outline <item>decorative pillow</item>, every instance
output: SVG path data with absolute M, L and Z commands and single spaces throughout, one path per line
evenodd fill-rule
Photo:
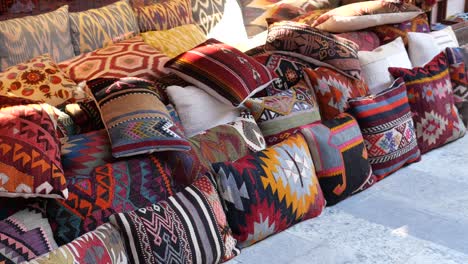
M 419 149 L 423 154 L 432 149 L 436 148 L 461 137 L 465 134 L 466 129 L 459 117 L 458 112 L 454 104 L 454 98 L 449 73 L 447 59 L 444 53 L 442 52 L 431 61 L 423 67 L 417 67 L 412 69 L 396 68 L 389 68 L 390 73 L 396 78 L 402 77 L 406 84 L 409 102 L 415 125 Z
M 56 134 L 56 121 L 52 119 L 49 113 L 53 112 L 52 107 L 46 104 L 38 104 L 18 105 L 2 107 L 2 101 L 9 98 L 0 95 L 0 131 L 0 145 L 2 150 L 0 158 L 0 196 L 13 197 L 33 197 L 56 198 L 67 198 L 68 193 L 66 186 L 66 182 L 60 160 L 60 143 Z
M 264 136 L 269 136 L 296 127 L 314 122 L 321 119 L 318 106 L 310 88 L 296 88 L 281 92 L 275 95 L 259 98 L 252 98 L 246 101 L 245 105 L 251 112 L 259 126 Z
M 341 113 L 345 112 L 349 108 L 348 99 L 367 95 L 369 91 L 365 81 L 351 79 L 331 69 L 324 67 L 320 67 L 314 70 L 310 69 L 304 69 L 309 78 L 319 106 L 322 119 L 327 120 L 334 118 Z
M 405 83 L 402 78 L 398 78 L 391 86 L 390 88 L 378 94 L 372 96 L 353 99 L 349 101 L 351 107 L 350 111 L 357 120 L 361 129 L 368 152 L 369 156 L 369 161 L 372 166 L 374 174 L 380 180 L 408 164 L 419 161 L 421 157 L 417 142 L 411 111 L 408 101 Z
M 37 16 L 29 16 L 24 18 L 4 20 L 0 22 L 0 71 L 4 71 L 8 67 L 24 62 L 46 53 L 50 54 L 55 61 L 62 61 L 70 58 L 74 56 L 71 40 L 68 7 L 65 5 L 55 11 Z
M 191 5 L 193 20 L 194 23 L 201 27 L 205 34 L 212 32 L 213 28 L 220 22 L 227 13 L 225 12 L 226 8 L 226 4 L 231 1 L 227 0 L 226 1 L 208 0 L 191 0 Z M 239 5 L 236 0 L 231 2 L 234 4 Z
M 377 94 L 387 89 L 391 85 L 394 80 L 388 70 L 389 67 L 412 68 L 412 64 L 409 58 L 405 47 L 402 38 L 400 37 L 387 44 L 383 45 L 372 51 L 360 51 L 358 54 L 361 66 L 363 78 L 369 87 L 371 94 Z
M 375 33 L 371 31 L 356 31 L 354 32 L 349 32 L 337 34 L 337 36 L 346 39 L 355 43 L 359 46 L 359 51 L 371 51 L 381 46 L 381 43 L 379 38 L 376 33 Z
M 462 48 L 447 48 L 446 53 L 449 65 L 449 70 L 452 87 L 454 94 L 454 101 L 460 115 L 466 127 L 468 127 L 468 78 L 466 70 L 466 64 L 464 61 L 464 52 Z
M 313 59 L 317 62 L 322 62 L 348 75 L 353 78 L 359 79 L 361 71 L 357 54 L 359 47 L 353 42 L 336 36 L 332 34 L 320 31 L 302 23 L 287 21 L 274 23 L 269 26 L 267 41 L 265 47 L 266 50 L 271 50 L 293 52 Z
M 98 107 L 93 99 L 87 99 L 87 100 L 79 102 L 76 104 L 70 104 L 66 105 L 65 109 L 65 113 L 68 114 L 75 124 L 77 130 L 77 134 L 82 134 L 102 129 L 104 128 Z
M 192 9 L 190 0 L 174 0 L 170 1 L 165 1 L 135 8 L 134 10 L 136 18 L 138 22 L 138 26 L 141 32 L 154 31 L 167 30 L 176 27 L 193 23 Z
M 29 262 L 31 264 L 72 263 L 101 263 L 114 264 L 125 263 L 129 262 L 122 239 L 119 232 L 115 227 L 108 223 L 100 226 L 95 230 L 85 234 L 71 242 L 56 249 Z
M 86 53 L 59 64 L 59 67 L 76 82 L 86 81 L 98 78 L 112 78 L 137 77 L 154 80 L 168 73 L 169 72 L 162 67 L 169 59 L 166 55 L 150 46 L 144 42 L 141 36 L 132 38 L 92 52 Z
M 176 27 L 165 31 L 152 31 L 146 32 L 141 34 L 145 42 L 156 49 L 160 51 L 169 57 L 173 58 L 182 53 L 189 50 L 202 43 L 207 39 L 204 33 L 198 26 L 193 24 Z
M 273 234 L 280 232 L 301 221 L 318 216 L 326 204 L 318 181 L 308 147 L 304 137 L 298 134 L 290 137 L 277 145 L 244 157 L 234 162 L 214 163 L 213 168 L 217 174 L 218 188 L 221 197 L 224 201 L 229 225 L 240 247 L 246 247 L 264 239 Z
M 410 4 L 385 1 L 366 1 L 347 5 L 336 8 L 322 15 L 313 22 L 312 26 L 324 31 L 340 33 L 354 31 L 380 25 L 400 23 L 414 18 L 422 13 L 422 10 Z
M 177 131 L 180 135 L 185 136 L 185 132 L 181 121 L 179 115 L 176 110 L 174 106 L 171 104 L 169 104 L 165 106 L 175 126 L 177 127 L 178 131 Z
M 383 44 L 386 44 L 394 40 L 399 37 L 401 37 L 406 47 L 408 43 L 408 38 L 407 36 L 409 32 L 429 33 L 431 31 L 428 20 L 427 15 L 423 13 L 410 20 L 401 23 L 393 24 L 389 24 L 377 26 L 369 29 L 377 34 Z
M 50 104 L 55 106 L 74 101 L 74 93 L 77 87 L 76 83 L 69 78 L 56 65 L 48 54 L 44 54 L 28 61 L 9 68 L 0 73 L 0 95 L 12 95 Z
M 70 13 L 70 20 L 73 48 L 76 56 L 82 53 L 90 52 L 95 50 L 132 37 L 139 33 L 138 25 L 134 14 L 132 8 L 127 1 L 123 0 L 97 9 L 91 9 L 86 11 L 74 13 Z
M 100 225 L 108 221 L 109 216 L 115 213 L 130 211 L 153 204 L 174 194 L 172 179 L 169 168 L 157 157 L 150 155 L 138 158 L 121 160 L 98 167 L 89 175 L 75 175 L 67 177 L 69 192 L 69 198 L 65 200 L 52 200 L 47 203 L 47 215 L 54 231 L 54 236 L 58 244 L 62 245 L 70 242 L 79 236 L 94 229 Z
M 53 238 L 52 230 L 47 219 L 43 217 L 43 212 L 32 208 L 28 208 L 19 212 L 0 222 L 0 246 L 2 249 L 0 253 L 0 263 L 21 263 L 35 258 L 57 248 L 57 245 Z
M 240 105 L 251 96 L 269 85 L 273 79 L 272 73 L 265 67 L 252 58 L 234 48 L 220 42 L 214 39 L 210 39 L 193 49 L 184 53 L 169 61 L 165 66 L 182 78 L 202 89 L 206 92 L 224 103 L 230 103 L 234 105 Z
M 158 94 L 148 87 L 154 84 L 143 79 L 128 77 L 130 78 L 112 79 L 97 79 L 87 82 L 94 96 L 99 107 L 102 118 L 110 138 L 113 156 L 117 158 L 159 151 L 165 151 L 172 150 L 181 151 L 188 150 L 190 147 L 188 143 L 182 136 L 175 132 L 175 127 L 165 106 L 159 99 Z
M 236 241 L 232 236 L 216 189 L 208 177 L 202 176 L 190 186 L 166 200 L 132 212 L 116 214 L 111 217 L 112 223 L 120 228 L 126 247 L 130 261 L 134 263 L 170 263 L 176 260 L 181 263 L 220 263 L 228 260 L 238 255 L 240 251 L 236 246 Z M 169 249 L 177 250 L 171 254 L 167 253 Z M 163 220 L 167 224 L 162 225 L 157 219 Z

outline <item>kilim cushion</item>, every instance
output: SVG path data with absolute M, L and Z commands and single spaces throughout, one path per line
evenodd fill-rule
M 446 53 L 449 65 L 449 69 L 453 92 L 454 92 L 454 100 L 460 115 L 466 127 L 468 127 L 468 78 L 466 68 L 466 63 L 464 60 L 464 52 L 462 48 L 447 48 Z
M 423 13 L 410 20 L 401 23 L 393 24 L 389 24 L 377 26 L 369 29 L 377 34 L 382 42 L 384 44 L 388 43 L 401 36 L 405 45 L 409 44 L 408 43 L 408 37 L 407 39 L 408 32 L 417 32 L 426 33 L 430 32 L 430 27 L 428 21 L 427 14 Z
M 7 102 L 6 106 L 12 101 L 8 97 L 0 96 L 0 146 L 1 151 L 0 160 L 0 196 L 15 197 L 36 197 L 55 198 L 67 198 L 68 192 L 66 186 L 66 182 L 60 160 L 60 143 L 56 134 L 56 121 L 50 115 L 53 111 L 52 106 L 45 104 L 39 104 L 17 105 L 13 104 L 3 107 L 3 101 Z
M 74 101 L 74 92 L 77 87 L 76 83 L 60 70 L 48 54 L 44 54 L 28 61 L 11 67 L 0 73 L 0 95 L 12 95 L 38 101 L 47 103 L 55 106 Z
M 318 65 L 327 65 L 336 69 L 353 78 L 359 79 L 361 71 L 357 53 L 360 47 L 353 42 L 329 33 L 318 30 L 302 23 L 287 21 L 282 21 L 270 25 L 268 29 L 268 36 L 265 47 L 266 50 L 273 50 L 285 52 L 293 52 L 313 60 Z
M 234 162 L 214 163 L 213 168 L 217 175 L 218 186 L 221 197 L 224 201 L 229 225 L 241 247 L 249 246 L 304 220 L 318 216 L 325 205 L 325 201 L 315 173 L 314 163 L 312 161 L 307 143 L 302 135 L 297 134 L 274 146 L 246 156 Z
M 178 113 L 172 104 L 169 104 L 165 106 L 167 110 L 170 115 L 171 119 L 178 130 L 178 133 L 183 136 L 185 135 L 184 129 Z
M 73 175 L 67 176 L 69 195 L 68 200 L 52 200 L 47 203 L 47 215 L 54 231 L 54 236 L 58 244 L 62 245 L 70 242 L 79 236 L 94 229 L 100 225 L 108 221 L 109 216 L 115 213 L 130 211 L 153 204 L 174 194 L 169 168 L 153 155 L 134 159 L 128 159 L 106 164 L 97 168 L 89 175 Z
M 128 259 L 120 232 L 115 227 L 108 223 L 100 226 L 95 230 L 85 234 L 68 244 L 62 246 L 29 262 L 31 264 L 72 263 L 98 263 L 115 264 L 128 263 Z
M 349 32 L 337 34 L 337 36 L 346 39 L 355 43 L 359 46 L 359 51 L 371 51 L 380 46 L 381 42 L 377 34 L 371 31 L 352 31 L 354 32 Z
M 102 129 L 104 128 L 100 114 L 99 110 L 94 99 L 89 98 L 88 100 L 81 101 L 76 104 L 69 104 L 65 106 L 65 111 L 72 119 L 76 126 L 77 134 L 81 134 Z
M 312 91 L 308 88 L 297 87 L 297 88 L 284 91 L 275 95 L 259 98 L 254 98 L 248 99 L 245 103 L 245 107 L 247 107 L 253 115 L 261 130 L 263 135 L 267 137 L 271 135 L 279 133 L 286 130 L 317 121 L 321 119 L 318 106 Z
M 144 42 L 141 35 L 133 38 L 117 43 L 108 46 L 104 48 L 89 52 L 60 63 L 59 66 L 71 79 L 77 82 L 86 81 L 101 77 L 106 78 L 138 77 L 150 80 L 154 80 L 168 73 L 162 66 L 170 59 L 166 55 L 150 46 Z
M 240 105 L 249 97 L 265 88 L 272 82 L 273 78 L 272 74 L 269 70 L 254 59 L 248 56 L 236 49 L 214 39 L 210 39 L 193 49 L 184 53 L 169 61 L 165 66 L 169 68 L 176 74 L 185 80 L 195 85 L 226 104 L 230 103 L 234 105 Z
M 70 13 L 70 22 L 72 41 L 75 54 L 76 55 L 83 53 L 90 52 L 95 50 L 129 38 L 138 34 L 139 32 L 138 25 L 134 14 L 132 8 L 127 1 L 123 0 L 97 9 L 92 9 L 82 12 Z
M 405 80 L 409 102 L 415 125 L 417 139 L 419 148 L 422 154 L 461 137 L 465 134 L 466 129 L 462 121 L 454 104 L 454 99 L 446 55 L 442 52 L 434 57 L 429 63 L 422 67 L 417 67 L 412 69 L 398 68 L 389 68 L 389 72 L 396 78 L 401 77 Z
M 19 212 L 0 222 L 0 263 L 21 263 L 35 258 L 57 248 L 57 244 L 54 240 L 51 228 L 48 221 L 43 215 L 42 209 L 28 208 Z
M 176 132 L 176 128 L 164 104 L 160 101 L 157 93 L 152 90 L 153 83 L 142 79 L 128 77 L 130 78 L 112 79 L 97 79 L 87 82 L 99 107 L 103 121 L 109 134 L 110 140 L 112 147 L 112 154 L 116 158 L 160 151 L 174 150 L 179 151 L 188 150 L 190 147 L 187 141 L 181 135 Z
M 319 106 L 322 119 L 327 120 L 334 118 L 341 113 L 345 112 L 349 108 L 348 99 L 367 95 L 369 91 L 367 85 L 364 81 L 352 79 L 339 73 L 332 69 L 324 67 L 320 67 L 314 70 L 312 69 L 305 69 L 305 72 L 308 76 L 316 97 Z
M 111 217 L 111 222 L 120 228 L 131 263 L 175 263 L 179 264 L 192 263 L 202 264 L 209 263 L 220 263 L 230 259 L 239 254 L 240 250 L 236 248 L 236 241 L 232 236 L 223 208 L 216 189 L 208 177 L 202 176 L 190 186 L 170 197 L 165 201 L 127 213 L 116 214 Z
M 389 89 L 378 94 L 372 96 L 353 99 L 349 101 L 351 107 L 350 111 L 357 120 L 361 129 L 369 156 L 369 161 L 376 176 L 380 180 L 399 169 L 406 164 L 419 161 L 421 156 L 417 143 L 416 134 L 407 95 L 405 83 L 402 78 L 398 78 Z
M 172 0 L 170 1 L 158 1 L 160 2 L 134 8 L 134 12 L 141 32 L 167 30 L 176 27 L 193 23 L 192 9 L 190 0 Z
M 55 11 L 36 16 L 30 16 L 18 19 L 11 19 L 0 22 L 0 70 L 2 71 L 11 66 L 27 61 L 43 54 L 50 54 L 55 61 L 61 61 L 66 60 L 74 56 L 70 32 L 70 28 L 68 6 L 65 5 Z

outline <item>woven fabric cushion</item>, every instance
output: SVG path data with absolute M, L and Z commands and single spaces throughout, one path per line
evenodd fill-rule
M 340 33 L 358 30 L 380 25 L 400 23 L 412 19 L 422 13 L 422 10 L 410 4 L 386 1 L 365 1 L 342 6 L 334 9 L 322 15 L 313 22 L 312 26 L 324 31 Z
M 171 1 L 162 1 L 158 3 L 155 3 L 134 8 L 135 15 L 138 22 L 138 26 L 141 32 L 167 30 L 176 27 L 193 23 L 191 1 L 187 0 L 175 0 Z
M 182 53 L 191 49 L 205 41 L 206 37 L 204 33 L 201 28 L 194 24 L 190 24 L 173 28 L 168 30 L 162 31 L 152 31 L 146 32 L 141 34 L 145 42 L 154 48 L 160 51 L 169 57 L 173 58 Z
M 127 263 L 128 259 L 123 242 L 118 229 L 117 229 L 110 224 L 105 224 L 100 226 L 93 231 L 85 234 L 75 240 L 29 262 L 31 264 L 71 263 L 103 263 L 112 264 Z
M 407 39 L 408 32 L 414 32 L 427 33 L 431 32 L 427 16 L 425 13 L 423 13 L 410 20 L 401 23 L 393 24 L 389 24 L 373 27 L 369 29 L 377 34 L 383 44 L 389 43 L 399 37 L 401 37 L 405 45 L 409 44 L 408 43 L 408 37 Z
M 50 104 L 55 106 L 74 101 L 74 93 L 77 87 L 76 83 L 70 79 L 67 75 L 62 72 L 48 54 L 44 54 L 28 61 L 11 67 L 0 73 L 0 95 L 12 95 Z
M 319 215 L 326 204 L 316 175 L 315 170 L 306 141 L 302 135 L 295 135 L 278 144 L 263 151 L 248 155 L 234 162 L 214 163 L 213 168 L 217 176 L 218 186 L 221 197 L 224 201 L 229 225 L 241 247 L 246 247 L 264 239 L 269 236 L 282 231 L 299 222 Z
M 120 228 L 122 236 L 126 243 L 126 247 L 131 263 L 170 263 L 176 261 L 180 263 L 220 263 L 228 260 L 239 254 L 240 250 L 236 248 L 236 241 L 232 236 L 216 189 L 208 177 L 202 176 L 190 186 L 166 200 L 132 212 L 116 214 L 111 219 L 112 223 Z M 160 222 L 167 223 L 162 226 Z M 172 254 L 167 254 L 169 249 Z
M 146 156 L 137 158 L 121 160 L 98 167 L 89 175 L 67 175 L 69 194 L 68 200 L 52 200 L 47 203 L 47 215 L 54 231 L 54 236 L 58 244 L 62 245 L 70 242 L 79 236 L 94 229 L 100 225 L 108 221 L 109 216 L 115 213 L 130 211 L 153 204 L 174 194 L 172 179 L 169 168 L 158 158 L 154 156 Z
M 390 73 L 396 78 L 402 77 L 406 84 L 409 102 L 415 125 L 419 149 L 423 154 L 431 150 L 461 137 L 465 134 L 466 129 L 459 117 L 458 112 L 454 104 L 454 99 L 446 55 L 442 52 L 431 61 L 423 67 L 417 67 L 412 69 L 396 68 L 389 68 Z
M 268 86 L 273 80 L 272 74 L 269 70 L 254 59 L 248 56 L 236 49 L 214 39 L 210 39 L 193 49 L 184 53 L 169 61 L 165 66 L 172 70 L 176 74 L 185 80 L 195 85 L 224 103 L 236 105 L 242 104 L 245 100 L 257 92 L 262 90 Z
M 359 47 L 355 43 L 348 40 L 329 33 L 318 30 L 302 23 L 288 21 L 284 21 L 271 24 L 268 29 L 268 36 L 265 48 L 267 50 L 272 50 L 289 52 L 293 52 L 315 60 L 315 62 L 325 64 L 346 74 L 353 78 L 359 79 L 361 71 L 357 54 Z
M 123 0 L 97 9 L 91 9 L 86 11 L 74 13 L 70 13 L 70 20 L 72 40 L 75 55 L 88 52 L 111 45 L 113 43 L 127 39 L 138 34 L 139 32 L 138 25 L 134 14 L 132 8 L 127 1 Z
M 296 127 L 314 122 L 321 119 L 318 106 L 312 91 L 308 88 L 296 88 L 281 92 L 275 95 L 259 98 L 252 98 L 246 101 L 245 105 L 251 112 L 265 137 Z
M 66 186 L 66 182 L 60 160 L 60 143 L 56 134 L 56 121 L 48 114 L 53 112 L 51 105 L 43 104 L 15 105 L 3 107 L 2 101 L 9 100 L 8 97 L 0 96 L 0 143 L 2 151 L 0 157 L 0 171 L 2 171 L 0 185 L 0 196 L 13 197 L 34 197 L 57 198 L 67 198 L 68 193 Z
M 359 51 L 371 51 L 377 48 L 381 45 L 381 42 L 377 34 L 371 31 L 355 31 L 353 32 L 349 32 L 337 34 L 337 36 L 346 39 L 355 43 L 359 46 Z
M 150 80 L 154 80 L 168 73 L 163 66 L 169 59 L 166 55 L 150 46 L 144 42 L 141 36 L 139 36 L 117 43 L 104 48 L 89 52 L 60 63 L 59 66 L 71 79 L 77 82 L 87 81 L 97 78 L 111 78 L 138 77 Z
M 17 213 L 0 222 L 0 246 L 2 249 L 0 253 L 0 262 L 5 264 L 10 263 L 21 263 L 35 258 L 57 248 L 57 245 L 53 237 L 52 231 L 49 223 L 41 211 L 33 208 L 28 208 Z
M 110 140 L 112 147 L 112 154 L 116 158 L 160 151 L 175 150 L 179 151 L 188 150 L 190 147 L 188 143 L 181 135 L 176 132 L 176 128 L 164 104 L 160 101 L 157 93 L 152 90 L 153 83 L 147 81 L 142 79 L 128 77 L 130 78 L 112 79 L 97 79 L 87 82 L 99 107 L 103 121 L 109 134 Z
M 452 87 L 454 94 L 454 101 L 460 115 L 466 127 L 468 127 L 468 77 L 466 69 L 466 63 L 464 60 L 464 49 L 460 48 L 447 48 L 446 53 L 449 65 L 449 70 Z
M 328 120 L 334 118 L 341 113 L 345 112 L 349 108 L 348 99 L 364 96 L 368 94 L 368 87 L 364 81 L 351 79 L 329 68 L 324 67 L 320 67 L 314 70 L 310 69 L 304 69 L 309 78 L 313 89 L 315 92 L 316 99 L 320 108 L 320 112 L 323 120 Z
M 0 70 L 3 71 L 9 67 L 29 60 L 46 53 L 50 54 L 55 61 L 62 61 L 70 58 L 74 56 L 70 33 L 70 28 L 68 6 L 63 6 L 55 11 L 37 16 L 30 16 L 18 19 L 12 19 L 0 22 Z
M 359 123 L 369 155 L 369 161 L 376 176 L 380 180 L 401 168 L 406 164 L 419 161 L 421 157 L 417 142 L 411 111 L 408 101 L 405 83 L 402 78 L 398 78 L 388 89 L 378 94 L 372 96 L 353 99 L 349 101 L 351 107 L 350 111 Z
M 65 113 L 68 114 L 75 124 L 76 126 L 76 130 L 77 134 L 82 134 L 93 131 L 99 130 L 104 128 L 100 114 L 97 106 L 93 98 L 89 98 L 79 102 L 75 104 L 67 104 L 65 108 Z
M 227 12 L 224 12 L 227 4 L 230 0 L 225 1 L 213 0 L 191 0 L 191 5 L 193 20 L 194 23 L 201 27 L 205 34 L 211 33 L 213 29 L 223 18 Z M 230 12 L 238 12 L 237 8 L 240 8 L 236 0 L 230 3 L 234 3 L 238 6 L 235 6 L 236 10 L 234 11 L 230 10 Z

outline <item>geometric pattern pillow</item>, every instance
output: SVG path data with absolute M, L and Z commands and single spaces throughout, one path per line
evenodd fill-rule
M 236 161 L 213 164 L 213 169 L 216 174 L 220 195 L 224 202 L 229 225 L 241 248 L 251 245 L 269 236 L 282 231 L 302 221 L 318 216 L 326 204 L 315 172 L 314 164 L 312 161 L 307 143 L 302 135 L 297 134 L 276 145 L 259 152 L 248 155 Z
M 43 54 L 28 61 L 11 67 L 0 73 L 0 95 L 12 95 L 42 102 L 55 106 L 61 105 L 68 102 L 73 102 L 74 93 L 77 88 L 76 83 L 70 79 L 67 75 L 62 72 L 48 54 Z
M 417 67 L 412 69 L 400 68 L 389 68 L 389 71 L 395 78 L 402 77 L 406 84 L 409 102 L 415 125 L 418 144 L 422 154 L 459 138 L 465 134 L 466 129 L 462 121 L 454 104 L 454 99 L 452 87 L 450 79 L 448 62 L 445 53 L 441 52 L 428 63 L 422 67 Z
M 429 33 L 430 31 L 430 27 L 428 21 L 427 14 L 423 13 L 410 20 L 401 23 L 395 24 L 391 24 L 381 25 L 367 29 L 374 32 L 379 36 L 382 45 L 391 42 L 397 38 L 401 36 L 406 47 L 408 43 L 408 32 L 412 32 Z
M 328 120 L 334 118 L 341 113 L 345 112 L 349 108 L 348 99 L 365 96 L 369 93 L 369 89 L 367 85 L 364 81 L 352 79 L 339 73 L 332 69 L 324 67 L 319 67 L 314 70 L 312 69 L 305 69 L 305 73 L 308 75 L 311 84 L 315 92 L 315 94 L 323 120 Z
M 138 78 L 129 77 L 118 79 L 108 79 L 102 78 L 89 81 L 87 83 L 92 92 L 99 107 L 103 121 L 109 134 L 110 140 L 112 147 L 112 154 L 116 158 L 160 151 L 176 150 L 177 151 L 186 151 L 190 149 L 188 141 L 178 134 L 166 107 L 159 99 L 158 93 L 153 91 L 154 83 Z
M 233 237 L 227 222 L 216 188 L 207 176 L 202 176 L 191 185 L 168 199 L 138 210 L 126 213 L 119 213 L 111 217 L 111 222 L 120 228 L 126 247 L 130 263 L 220 263 L 228 260 L 239 254 L 240 250 L 236 248 L 236 241 Z
M 51 106 L 46 104 L 30 104 L 28 105 L 17 105 L 0 108 L 0 196 L 13 197 L 33 197 L 56 198 L 67 198 L 67 194 L 66 182 L 60 160 L 60 143 L 56 134 L 56 120 L 53 120 L 49 114 L 53 111 Z M 8 100 L 8 97 L 0 96 L 0 107 L 3 100 Z
M 194 23 L 193 22 L 191 2 L 190 0 L 173 0 L 169 1 L 152 1 L 155 3 L 134 8 L 134 12 L 139 28 L 141 32 L 166 30 L 180 26 Z
M 330 33 L 324 32 L 301 23 L 289 21 L 284 21 L 271 24 L 268 29 L 268 37 L 266 42 L 265 49 L 270 51 L 273 50 L 292 53 L 295 53 L 303 59 L 313 60 L 317 63 L 321 63 L 321 67 L 327 65 L 355 79 L 360 79 L 360 75 L 361 69 L 358 57 L 359 46 L 353 42 Z
M 402 78 L 398 78 L 389 89 L 370 97 L 366 97 L 356 98 L 349 101 L 351 107 L 350 111 L 358 122 L 362 132 L 374 174 L 380 180 L 401 168 L 406 164 L 419 161 L 421 156 L 418 146 L 410 107 L 408 101 L 405 83 Z
M 88 81 L 97 78 L 111 78 L 138 77 L 150 80 L 154 80 L 168 73 L 163 66 L 169 59 L 166 55 L 147 44 L 143 40 L 141 35 L 133 38 L 117 43 L 108 46 L 104 48 L 95 50 L 91 52 L 82 54 L 69 60 L 61 62 L 59 66 L 70 78 L 76 82 Z
M 466 67 L 466 62 L 464 62 L 463 48 L 446 48 L 446 53 L 449 65 L 450 77 L 454 94 L 455 105 L 457 106 L 460 115 L 464 122 L 465 126 L 468 126 L 468 73 Z
M 33 259 L 57 248 L 57 245 L 53 238 L 53 234 L 50 225 L 46 218 L 44 218 L 42 210 L 33 208 L 29 208 L 18 212 L 0 222 L 0 263 L 19 263 Z
M 351 41 L 355 43 L 359 46 L 359 51 L 372 51 L 377 48 L 381 45 L 381 41 L 377 35 L 377 34 L 371 31 L 356 31 L 352 32 L 348 32 L 344 33 L 336 34 L 337 36 Z

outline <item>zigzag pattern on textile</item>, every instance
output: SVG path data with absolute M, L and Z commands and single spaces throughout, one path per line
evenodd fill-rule
M 163 1 L 150 5 L 139 7 L 134 9 L 138 21 L 138 25 L 141 31 L 142 32 L 171 29 L 172 28 L 183 25 L 192 24 L 193 20 L 191 1 L 187 0 L 175 0 L 171 1 Z

